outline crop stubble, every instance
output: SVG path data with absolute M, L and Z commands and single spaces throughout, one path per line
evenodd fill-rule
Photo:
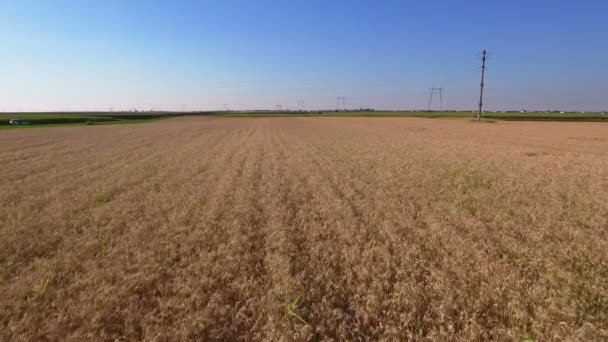
M 608 318 L 608 125 L 588 123 L 474 123 L 464 119 L 314 118 L 214 119 L 179 119 L 150 125 L 37 129 L 0 133 L 0 339 L 25 339 L 202 339 L 288 340 L 323 339 L 520 339 L 525 337 L 590 339 L 607 338 Z

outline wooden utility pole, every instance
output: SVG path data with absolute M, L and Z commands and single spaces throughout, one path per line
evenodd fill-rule
M 482 112 L 483 100 L 483 92 L 484 84 L 485 70 L 486 54 L 486 50 L 483 50 L 482 56 L 481 79 L 480 88 L 479 107 L 477 116 L 477 120 L 480 121 Z

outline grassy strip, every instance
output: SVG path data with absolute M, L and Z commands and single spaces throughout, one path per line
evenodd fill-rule
M 84 114 L 72 113 L 68 114 L 56 113 L 46 113 L 24 114 L 20 113 L 0 114 L 0 127 L 9 126 L 9 120 L 16 119 L 30 122 L 29 126 L 77 124 L 83 124 L 88 122 L 96 124 L 114 122 L 130 123 L 130 121 L 147 121 L 170 117 L 191 116 L 236 117 L 247 117 L 251 118 L 258 117 L 409 117 L 432 118 L 475 118 L 476 114 L 469 111 L 457 112 L 410 112 L 384 111 L 362 112 L 261 112 L 243 111 L 239 112 L 162 113 L 147 114 L 127 113 L 104 113 Z M 484 119 L 531 121 L 608 121 L 608 115 L 599 113 L 561 113 L 539 112 L 528 113 L 512 112 L 483 113 Z
M 148 120 L 152 120 L 170 117 L 185 116 L 181 113 L 155 113 L 151 114 L 147 113 L 119 113 L 110 112 L 106 113 L 32 113 L 0 113 L 0 126 L 10 125 L 9 121 L 13 119 L 26 121 L 33 125 L 65 124 L 84 123 L 92 123 L 111 122 L 133 120 L 141 121 Z
M 433 118 L 475 118 L 476 114 L 469 112 L 312 112 L 308 113 L 296 112 L 231 112 L 227 113 L 219 113 L 212 116 L 227 117 L 410 117 Z M 597 113 L 525 113 L 503 112 L 495 113 L 484 113 L 483 118 L 489 119 L 506 120 L 539 120 L 562 121 L 604 121 L 608 120 L 608 115 Z
M 108 116 L 75 115 L 38 114 L 29 114 L 7 115 L 0 115 L 0 126 L 11 126 L 8 121 L 15 119 L 29 122 L 32 125 L 61 124 L 77 123 L 94 122 L 103 122 L 114 121 L 118 119 Z
M 161 119 L 145 119 L 143 120 L 124 120 L 102 121 L 98 121 L 89 123 L 85 122 L 77 122 L 57 123 L 41 124 L 19 125 L 0 125 L 0 130 L 24 129 L 35 128 L 61 127 L 76 126 L 90 126 L 111 125 L 134 124 L 138 124 L 156 122 Z

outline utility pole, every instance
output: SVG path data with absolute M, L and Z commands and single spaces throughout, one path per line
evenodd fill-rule
M 483 100 L 484 79 L 485 75 L 485 70 L 486 54 L 486 50 L 483 50 L 482 57 L 481 77 L 480 90 L 479 104 L 479 108 L 477 116 L 477 120 L 480 121 L 482 112 Z

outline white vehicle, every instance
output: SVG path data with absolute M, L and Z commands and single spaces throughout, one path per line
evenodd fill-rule
M 17 119 L 11 119 L 9 122 L 10 125 L 26 125 L 30 124 L 29 122 Z

